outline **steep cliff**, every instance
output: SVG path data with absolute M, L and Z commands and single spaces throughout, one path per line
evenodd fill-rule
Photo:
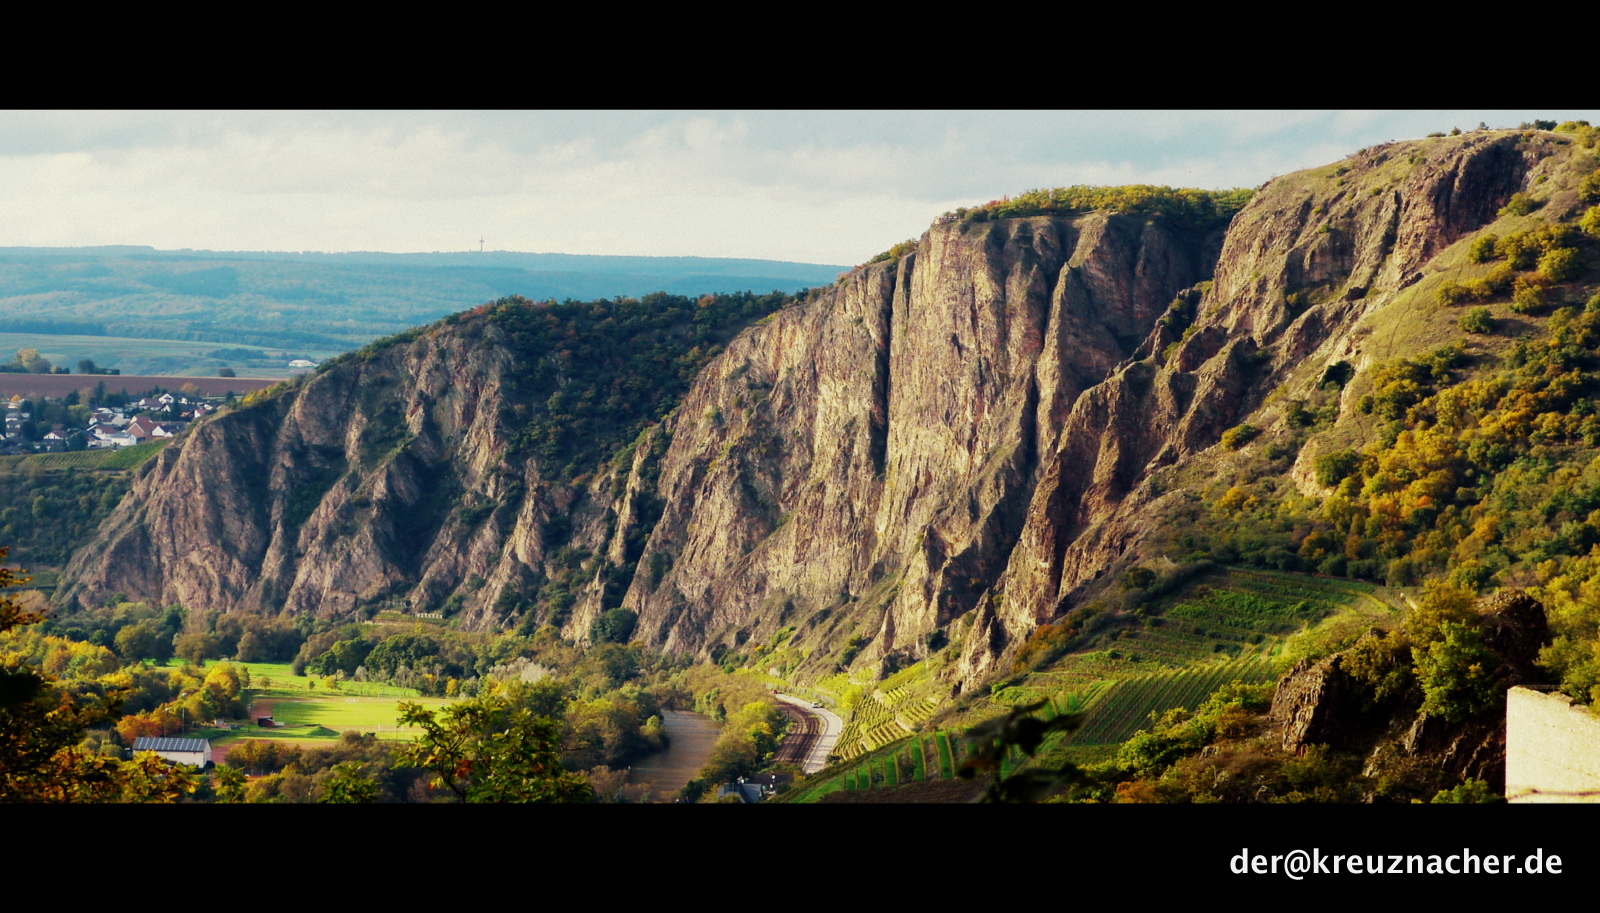
M 770 325 L 742 336 L 702 378 L 669 425 L 674 443 L 662 461 L 660 491 L 666 507 L 641 560 L 669 556 L 671 568 L 654 586 L 636 581 L 623 604 L 639 612 L 641 632 L 671 651 L 701 654 L 795 626 L 797 641 L 811 647 L 817 672 L 829 669 L 840 647 L 855 636 L 871 641 L 868 658 L 925 654 L 929 636 L 967 614 L 1003 568 L 1022 528 L 1041 460 L 1056 441 L 1068 405 L 1131 354 L 1178 291 L 1207 277 L 1216 239 L 1157 221 L 1094 214 L 935 225 L 910 255 L 856 271 L 814 305 L 782 312 Z
M 517 424 L 557 408 L 569 379 L 488 315 L 470 316 L 329 369 L 286 393 L 204 424 L 144 470 L 132 493 L 62 580 L 65 598 L 96 602 L 115 592 L 207 609 L 343 614 L 396 599 L 419 611 L 456 611 L 469 626 L 553 622 L 581 638 L 601 612 L 617 606 L 638 612 L 637 636 L 674 653 L 708 659 L 788 644 L 786 671 L 803 678 L 829 673 L 838 662 L 895 664 L 953 644 L 965 682 L 987 675 L 1034 628 L 1160 529 L 1166 511 L 1229 457 L 1217 440 L 1246 416 L 1266 425 L 1281 418 L 1283 390 L 1310 389 L 1332 363 L 1360 366 L 1393 353 L 1381 317 L 1413 306 L 1435 272 L 1434 258 L 1560 161 L 1563 139 L 1486 132 L 1368 149 L 1341 164 L 1276 179 L 1260 190 L 1226 230 L 1166 217 L 1106 212 L 940 221 L 900 258 L 864 266 L 751 326 L 709 362 L 659 423 L 580 466 L 541 459 Z
M 630 499 L 617 500 L 618 468 L 601 463 L 650 420 L 650 410 L 671 408 L 696 371 L 733 330 L 789 298 L 777 295 L 687 299 L 668 297 L 602 303 L 603 319 L 595 320 L 588 305 L 553 305 L 509 299 L 363 350 L 288 388 L 202 424 L 140 470 L 132 492 L 63 575 L 62 601 L 96 604 L 116 594 L 203 609 L 344 616 L 388 606 L 455 616 L 470 626 L 493 626 L 531 613 L 530 591 L 539 592 L 549 576 L 582 577 L 581 594 L 599 602 L 611 577 L 591 558 L 586 576 L 567 573 L 610 541 L 619 508 L 629 523 L 639 519 Z M 561 622 L 570 593 L 541 619 Z M 588 470 L 574 480 L 574 463 Z
M 1394 312 L 1434 307 L 1415 292 L 1438 253 L 1490 219 L 1512 194 L 1528 186 L 1545 162 L 1554 168 L 1567 144 L 1559 139 L 1498 132 L 1372 147 L 1338 164 L 1277 179 L 1262 187 L 1234 220 L 1192 324 L 1174 321 L 1158 326 L 1140 352 L 1075 402 L 1052 453 L 1046 455 L 1022 535 L 993 591 L 1006 596 L 983 603 L 963 658 L 969 677 L 989 671 L 1006 648 L 1060 610 L 1062 598 L 1099 575 L 1159 529 L 1171 510 L 1231 456 L 1216 444 L 1224 431 L 1255 413 L 1259 425 L 1282 422 L 1284 402 L 1294 395 L 1309 397 L 1329 367 L 1343 361 L 1357 368 L 1397 353 Z
M 66 572 L 65 598 L 98 603 L 114 592 L 197 608 L 339 615 L 395 597 L 432 610 L 474 575 L 493 581 L 517 575 L 517 566 L 541 560 L 541 505 L 531 497 L 498 512 L 493 522 L 474 526 L 458 507 L 497 502 L 513 482 L 529 486 L 538 478 L 535 466 L 505 467 L 500 457 L 508 445 L 498 416 L 512 365 L 493 327 L 482 320 L 431 330 L 410 343 L 385 347 L 372 358 L 351 360 L 281 393 L 201 425 L 142 469 L 128 498 L 107 522 L 96 545 L 80 554 Z

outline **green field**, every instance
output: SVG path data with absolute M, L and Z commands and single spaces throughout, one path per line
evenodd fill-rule
M 336 738 L 345 731 L 373 732 L 384 738 L 408 739 L 415 736 L 418 730 L 400 727 L 397 722 L 400 700 L 388 697 L 258 698 L 255 706 L 261 710 L 266 700 L 272 700 L 272 716 L 279 725 L 271 729 L 252 728 L 240 734 L 239 738 Z M 442 707 L 452 701 L 436 698 L 410 698 L 414 702 L 432 708 Z
M 292 357 L 307 357 L 319 362 L 339 352 L 332 349 L 270 348 L 218 341 L 170 340 L 125 337 L 26 333 L 0 333 L 0 354 L 7 358 L 18 349 L 33 348 L 54 365 L 71 369 L 76 376 L 78 362 L 86 358 L 94 361 L 100 368 L 117 368 L 125 375 L 183 375 L 216 377 L 219 367 L 228 366 L 254 377 L 288 377 L 287 361 Z M 85 376 L 86 387 L 102 379 L 113 389 L 119 378 L 115 376 Z M 230 356 L 219 358 L 209 353 L 226 350 Z M 246 351 L 253 353 L 254 357 L 244 357 Z
M 295 677 L 290 663 L 232 663 L 235 665 L 249 671 L 253 692 L 258 696 L 271 698 L 330 697 L 387 697 L 409 700 L 424 700 L 415 689 L 380 683 L 343 680 L 330 694 L 322 677 L 313 676 Z M 183 661 L 174 659 L 168 665 L 181 665 Z
M 294 676 L 289 663 L 232 663 L 249 671 L 251 712 L 248 721 L 236 730 L 203 730 L 204 737 L 209 737 L 216 748 L 245 738 L 313 744 L 337 739 L 344 731 L 372 732 L 385 739 L 407 740 L 415 737 L 418 730 L 398 726 L 399 704 L 406 700 L 435 710 L 454 702 L 448 699 L 420 696 L 416 690 L 385 684 L 344 681 L 335 689 L 327 689 L 322 678 Z M 270 706 L 270 714 L 279 725 L 268 729 L 255 726 L 255 718 Z M 169 665 L 182 665 L 180 660 L 172 660 Z
M 73 469 L 124 470 L 137 468 L 167 445 L 171 439 L 161 439 L 115 450 L 103 449 L 0 457 L 0 470 L 11 472 L 25 472 L 35 468 L 42 469 Z

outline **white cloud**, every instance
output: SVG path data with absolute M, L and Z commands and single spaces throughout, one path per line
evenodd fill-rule
M 481 234 L 492 248 L 586 253 L 693 254 L 854 263 L 924 229 L 939 212 L 1032 188 L 1075 183 L 1154 183 L 1212 188 L 1258 185 L 1271 176 L 1334 161 L 1365 145 L 1485 122 L 1500 127 L 1539 117 L 1600 119 L 1595 112 L 1453 111 L 1175 111 L 303 112 L 21 112 L 0 114 L 0 245 L 142 244 L 219 249 L 470 249 Z

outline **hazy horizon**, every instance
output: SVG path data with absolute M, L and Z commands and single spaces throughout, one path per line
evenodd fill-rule
M 1041 187 L 1081 184 L 1149 184 L 1218 189 L 1258 186 L 1275 176 L 1336 161 L 1367 145 L 1476 126 L 1511 127 L 1534 119 L 1600 121 L 1600 110 L 1455 110 L 1414 111 L 246 111 L 242 112 L 18 111 L 0 113 L 0 175 L 8 189 L 0 225 L 0 247 L 144 246 L 166 251 L 302 253 L 453 253 L 492 252 L 611 256 L 728 258 L 839 265 L 856 263 L 921 232 L 942 212 Z

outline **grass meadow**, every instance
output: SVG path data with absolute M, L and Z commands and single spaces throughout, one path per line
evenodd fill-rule
M 195 730 L 196 736 L 208 738 L 216 749 L 245 738 L 311 744 L 336 740 L 345 731 L 371 732 L 383 739 L 408 740 L 416 737 L 418 730 L 397 725 L 400 702 L 414 702 L 434 710 L 454 702 L 448 699 L 420 696 L 416 690 L 385 684 L 344 681 L 330 690 L 321 677 L 294 677 L 289 663 L 238 663 L 232 664 L 250 672 L 248 693 L 251 709 L 249 721 L 237 729 L 225 730 L 217 729 Z M 269 714 L 278 725 L 265 729 L 255 725 L 256 716 Z

